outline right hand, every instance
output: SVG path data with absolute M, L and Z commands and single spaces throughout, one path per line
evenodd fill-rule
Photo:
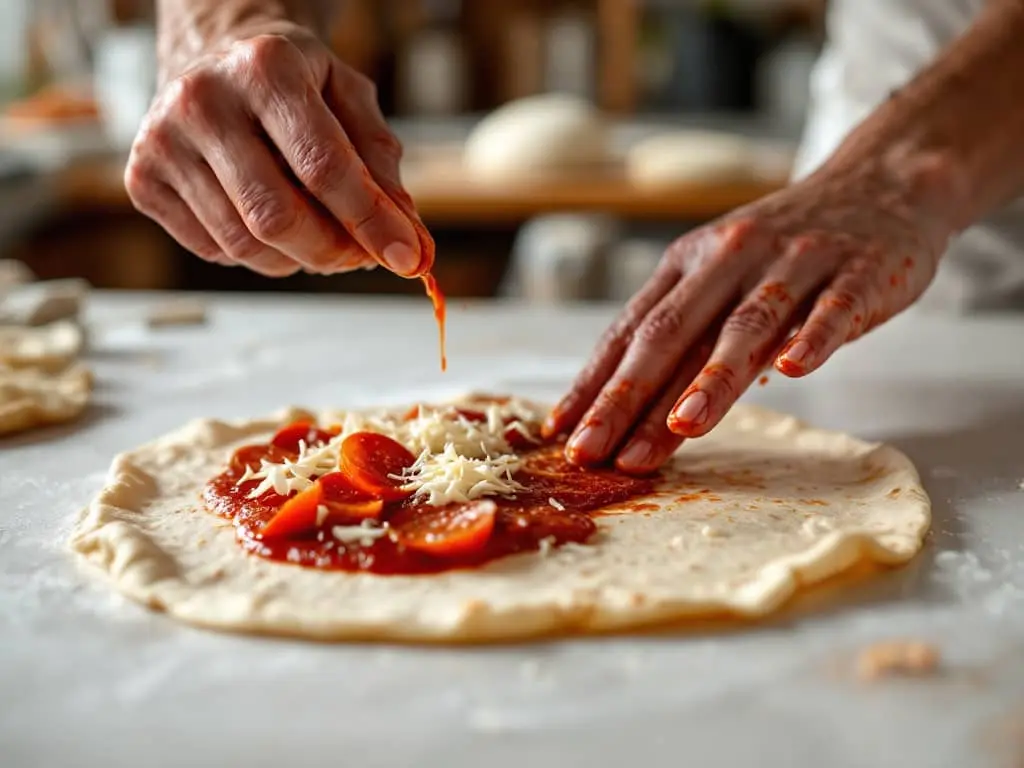
M 162 225 L 183 246 L 208 261 L 224 265 L 243 265 L 265 276 L 286 276 L 301 270 L 326 274 L 373 267 L 380 263 L 402 276 L 416 276 L 431 269 L 434 246 L 399 178 L 400 145 L 381 114 L 372 82 L 341 62 L 307 30 L 290 26 L 259 30 L 196 57 L 185 70 L 165 80 L 135 140 L 125 172 L 126 189 L 135 207 Z

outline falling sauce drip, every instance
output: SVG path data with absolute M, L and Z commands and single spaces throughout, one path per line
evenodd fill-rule
M 436 280 L 430 272 L 421 276 L 427 294 L 433 305 L 435 318 L 438 325 L 440 349 L 441 371 L 447 371 L 445 324 L 446 320 L 446 300 L 438 285 Z

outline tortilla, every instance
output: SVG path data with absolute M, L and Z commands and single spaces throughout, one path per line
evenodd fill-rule
M 105 487 L 78 519 L 70 545 L 77 557 L 105 575 L 115 590 L 188 623 L 224 630 L 285 635 L 324 640 L 393 640 L 452 643 L 511 640 L 573 632 L 626 630 L 686 618 L 728 613 L 757 618 L 778 609 L 800 586 L 816 583 L 866 560 L 890 564 L 906 562 L 919 550 L 930 521 L 930 504 L 911 461 L 895 449 L 808 426 L 789 416 L 741 404 L 707 437 L 686 442 L 666 469 L 658 490 L 641 504 L 603 510 L 594 542 L 514 555 L 479 568 L 419 576 L 390 576 L 317 570 L 247 555 L 237 544 L 231 523 L 203 509 L 199 498 L 205 482 L 221 471 L 235 447 L 269 438 L 280 425 L 319 416 L 297 408 L 263 419 L 234 424 L 204 418 L 115 459 Z M 339 413 L 319 414 L 322 424 L 339 420 Z

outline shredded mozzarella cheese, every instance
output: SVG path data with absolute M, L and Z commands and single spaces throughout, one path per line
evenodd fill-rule
M 483 413 L 484 420 L 469 419 L 455 406 L 435 407 L 420 405 L 410 419 L 402 412 L 347 413 L 342 420 L 340 433 L 324 444 L 310 447 L 301 442 L 298 458 L 277 463 L 263 460 L 258 471 L 248 467 L 236 484 L 259 480 L 248 496 L 255 499 L 270 491 L 283 496 L 306 489 L 321 475 L 337 470 L 341 444 L 352 433 L 364 431 L 378 432 L 397 441 L 419 458 L 400 478 L 406 488 L 430 504 L 439 506 L 455 501 L 469 501 L 489 495 L 511 496 L 522 487 L 511 478 L 522 465 L 505 436 L 511 430 L 530 441 L 539 442 L 528 425 L 538 423 L 543 416 L 523 402 L 511 400 L 505 403 L 467 404 L 466 409 Z

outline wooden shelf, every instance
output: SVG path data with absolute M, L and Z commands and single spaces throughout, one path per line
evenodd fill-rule
M 784 186 L 785 180 L 750 180 L 691 185 L 659 189 L 639 189 L 615 171 L 575 176 L 495 184 L 473 181 L 451 165 L 441 166 L 435 163 L 408 164 L 402 175 L 427 225 L 461 226 L 465 225 L 514 224 L 542 214 L 585 211 L 606 213 L 633 220 L 695 222 L 710 220 Z M 54 183 L 60 209 L 78 212 L 101 210 L 129 211 L 132 207 L 123 186 L 121 161 L 81 163 L 58 173 Z

